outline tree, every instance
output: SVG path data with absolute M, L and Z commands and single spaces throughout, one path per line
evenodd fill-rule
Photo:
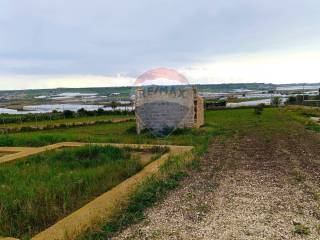
M 74 112 L 73 112 L 69 110 L 64 110 L 63 112 L 63 116 L 66 118 L 70 118 L 74 117 Z
M 110 103 L 111 108 L 114 110 L 116 109 L 118 105 L 117 102 L 113 101 Z
M 289 97 L 286 102 L 286 104 L 296 104 L 297 102 L 297 98 L 294 96 L 289 96 Z
M 87 116 L 87 110 L 86 110 L 83 108 L 82 108 L 77 111 L 77 112 L 79 116 Z
M 271 101 L 271 105 L 275 106 L 279 106 L 281 104 L 282 100 L 279 96 L 275 96 L 277 97 L 273 97 Z
M 104 114 L 104 109 L 103 108 L 99 108 L 97 111 L 97 115 L 99 115 L 99 116 Z

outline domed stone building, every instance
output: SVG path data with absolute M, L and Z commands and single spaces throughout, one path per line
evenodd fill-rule
M 164 87 L 160 86 L 149 86 L 151 87 L 139 88 L 136 93 L 135 106 L 136 111 L 137 133 L 140 134 L 143 129 L 148 129 L 156 133 L 159 133 L 165 135 L 169 132 L 175 129 L 192 128 L 200 128 L 204 123 L 204 100 L 198 94 L 196 88 L 190 87 L 178 87 L 168 86 Z

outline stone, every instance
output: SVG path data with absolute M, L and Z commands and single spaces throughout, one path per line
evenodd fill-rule
M 178 128 L 180 129 L 187 128 L 200 128 L 204 123 L 204 101 L 197 93 L 196 89 L 191 87 L 179 87 L 171 86 L 163 87 L 151 86 L 149 87 L 141 88 L 137 89 L 136 96 L 135 107 L 136 111 L 137 133 L 140 134 L 143 129 L 148 129 L 155 133 L 161 133 L 165 134 Z

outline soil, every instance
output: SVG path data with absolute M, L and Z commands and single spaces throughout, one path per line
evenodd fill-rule
M 215 139 L 201 164 L 201 169 L 190 173 L 190 177 L 183 181 L 178 189 L 169 193 L 165 200 L 154 207 L 146 211 L 146 218 L 141 222 L 132 226 L 115 236 L 112 240 L 129 239 L 204 239 L 225 240 L 238 239 L 242 240 L 279 239 L 320 239 L 320 192 L 319 188 L 320 178 L 320 135 L 306 130 L 299 125 L 288 126 L 287 134 L 273 132 L 271 136 L 262 131 L 252 131 L 242 136 L 236 135 L 230 138 Z

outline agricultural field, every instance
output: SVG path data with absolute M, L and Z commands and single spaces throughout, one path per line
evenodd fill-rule
M 292 118 L 307 126 L 307 128 L 317 128 L 317 124 L 310 121 L 310 116 L 320 115 L 319 110 L 315 110 L 311 108 L 289 108 L 281 109 L 272 108 L 265 109 L 262 117 L 253 114 L 253 109 L 241 109 L 210 111 L 206 112 L 206 125 L 200 129 L 177 130 L 167 138 L 157 138 L 148 132 L 138 135 L 136 133 L 135 126 L 135 122 L 131 121 L 122 123 L 112 123 L 89 126 L 77 127 L 62 129 L 57 129 L 7 134 L 0 135 L 0 146 L 18 146 L 27 147 L 42 146 L 59 142 L 73 141 L 88 142 L 132 143 L 141 144 L 164 144 L 197 146 L 200 150 L 207 144 L 209 139 L 213 136 L 235 132 L 239 132 L 247 130 L 248 126 L 263 124 L 268 121 L 276 119 L 280 116 L 283 118 Z M 108 119 L 120 118 L 124 116 L 102 116 Z M 93 120 L 97 120 L 101 117 L 93 117 L 88 119 Z M 77 121 L 77 119 L 72 119 L 69 121 Z M 281 125 L 281 121 L 276 123 Z
M 111 235 L 113 240 L 132 239 L 277 239 L 319 239 L 319 205 L 320 139 L 318 131 L 319 124 L 310 121 L 310 116 L 319 116 L 319 108 L 291 107 L 289 108 L 271 108 L 265 109 L 260 113 L 254 113 L 253 109 L 224 110 L 213 112 L 207 112 L 207 123 L 220 129 L 221 134 L 212 138 L 208 147 L 208 151 L 199 164 L 198 169 L 188 171 L 189 176 L 182 181 L 177 189 L 169 193 L 167 197 L 158 204 L 145 212 L 143 219 L 128 227 L 124 227 L 120 232 Z M 105 225 L 102 229 L 106 235 L 94 231 L 86 239 L 101 239 L 110 232 Z
M 288 151 L 293 151 L 297 138 L 304 135 L 310 137 L 313 146 L 319 128 L 318 124 L 309 119 L 313 116 L 320 116 L 320 110 L 312 108 L 288 107 L 286 108 L 267 108 L 258 113 L 252 109 L 233 109 L 206 112 L 206 125 L 199 129 L 177 130 L 168 137 L 160 139 L 147 132 L 140 135 L 136 135 L 134 122 L 109 123 L 68 128 L 4 134 L 0 136 L 0 146 L 13 147 L 37 147 L 62 142 L 115 143 L 167 145 L 193 146 L 194 161 L 190 164 L 185 163 L 183 157 L 171 157 L 161 169 L 158 178 L 151 178 L 143 182 L 128 202 L 128 207 L 123 209 L 110 220 L 102 223 L 77 238 L 81 240 L 106 239 L 113 237 L 117 239 L 143 239 L 153 233 L 147 231 L 159 231 L 162 239 L 168 239 L 171 230 L 170 226 L 177 224 L 180 236 L 198 237 L 183 227 L 183 223 L 191 224 L 189 220 L 177 218 L 175 223 L 171 222 L 170 212 L 174 212 L 175 206 L 179 206 L 177 211 L 185 211 L 182 209 L 194 209 L 187 214 L 214 218 L 215 208 L 209 204 L 198 206 L 196 201 L 203 201 L 204 196 L 215 198 L 214 193 L 221 191 L 218 182 L 212 182 L 208 176 L 218 175 L 229 178 L 228 172 L 246 168 L 246 156 L 255 156 L 250 158 L 251 164 L 253 160 L 260 161 L 256 167 L 268 166 L 265 173 L 278 171 L 278 164 L 289 164 L 287 159 L 277 156 L 271 156 L 270 149 L 289 144 L 286 139 L 294 139 Z M 165 149 L 155 149 L 149 152 L 110 146 L 89 146 L 75 148 L 65 148 L 39 154 L 14 162 L 0 165 L 0 185 L 2 189 L 0 193 L 0 235 L 28 239 L 55 223 L 138 172 L 145 166 L 165 153 Z M 298 191 L 297 186 L 304 189 L 305 179 L 314 183 L 315 176 L 301 168 L 296 162 L 286 176 L 297 181 L 291 191 Z M 297 217 L 294 221 L 308 228 L 312 237 L 316 230 L 313 218 L 309 222 Z M 285 235 L 295 240 L 296 234 L 290 235 L 294 226 L 286 226 Z M 153 215 L 167 210 L 168 219 L 162 215 Z M 278 158 L 278 162 L 272 162 L 270 166 L 268 160 Z M 191 191 L 184 194 L 179 186 Z M 316 195 L 317 189 L 312 185 L 311 191 Z M 201 222 L 192 223 L 201 229 Z M 136 234 L 135 229 L 142 229 L 142 233 Z M 230 185 L 228 191 L 234 191 L 234 186 Z M 217 213 L 225 213 L 217 206 Z M 227 206 L 230 212 L 235 211 L 231 206 Z M 156 202 L 160 202 L 160 206 L 152 207 Z M 173 192 L 168 195 L 168 203 L 165 197 L 168 192 Z M 315 154 L 317 149 L 308 150 Z M 245 223 L 249 224 L 248 219 L 242 219 Z M 251 168 L 250 174 L 257 174 Z M 312 160 L 317 167 L 318 161 Z M 145 208 L 152 208 L 146 213 Z M 217 199 L 206 199 L 210 202 Z M 8 153 L 2 152 L 0 157 Z M 311 205 L 317 204 L 315 199 Z M 295 214 L 295 212 L 290 212 L 290 216 Z M 310 134 L 308 129 L 314 130 Z M 209 193 L 203 189 L 210 189 Z M 294 203 L 286 201 L 289 205 Z M 195 204 L 192 208 L 190 204 Z
M 37 120 L 36 115 L 34 115 L 34 121 L 27 121 L 23 122 L 23 121 L 16 123 L 6 123 L 0 120 L 0 131 L 7 132 L 33 131 L 39 129 L 39 130 L 55 128 L 62 128 L 78 126 L 95 125 L 103 123 L 129 121 L 135 118 L 131 115 L 107 115 L 87 117 L 81 117 L 67 118 L 48 120 Z
M 204 140 L 205 142 L 209 134 L 215 134 L 217 130 L 212 129 L 211 124 L 200 130 L 181 130 L 177 131 L 169 137 L 164 139 L 159 139 L 147 132 L 141 135 L 136 135 L 135 123 L 133 120 L 128 122 L 118 123 L 109 123 L 90 126 L 66 128 L 62 130 L 58 129 L 38 131 L 28 132 L 24 132 L 9 134 L 4 134 L 0 135 L 0 146 L 42 146 L 59 142 L 71 141 L 92 142 L 132 143 L 143 144 L 163 144 L 186 145 L 192 145 L 200 143 Z
M 166 148 L 157 148 L 142 151 L 128 148 L 123 149 L 110 146 L 89 146 L 74 148 L 66 148 L 46 153 L 35 155 L 19 161 L 8 164 L 4 164 L 0 166 L 1 189 L 0 196 L 0 236 L 14 236 L 23 239 L 27 239 L 50 226 L 57 221 L 118 184 L 139 171 L 146 165 L 166 152 Z

